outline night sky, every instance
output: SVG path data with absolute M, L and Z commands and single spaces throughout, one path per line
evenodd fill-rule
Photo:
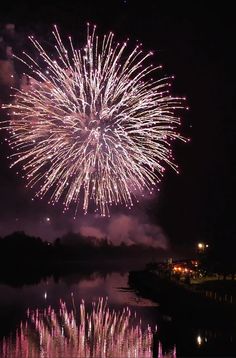
M 165 7 L 161 1 L 67 1 L 47 2 L 39 1 L 36 10 L 34 2 L 18 2 L 16 6 L 10 1 L 1 6 L 0 23 L 12 22 L 16 24 L 16 29 L 27 34 L 33 32 L 37 35 L 51 28 L 51 24 L 56 23 L 64 34 L 69 34 L 83 42 L 85 38 L 86 22 L 95 23 L 100 34 L 113 30 L 118 40 L 124 40 L 129 36 L 131 44 L 138 40 L 143 43 L 144 50 L 154 50 L 153 63 L 163 65 L 162 75 L 175 75 L 173 90 L 174 94 L 186 97 L 190 110 L 182 113 L 183 120 L 182 133 L 192 139 L 189 144 L 175 143 L 175 156 L 180 168 L 180 175 L 169 169 L 162 182 L 160 194 L 151 200 L 145 200 L 130 213 L 126 212 L 121 208 L 114 215 L 113 221 L 131 215 L 130 224 L 134 224 L 134 218 L 140 218 L 141 224 L 149 225 L 144 231 L 151 230 L 161 236 L 166 236 L 173 247 L 190 246 L 198 240 L 217 241 L 235 246 L 234 191 L 234 137 L 236 128 L 233 109 L 233 96 L 235 92 L 235 83 L 233 79 L 235 60 L 234 54 L 235 38 L 235 21 L 233 8 L 223 4 L 206 7 L 204 2 L 180 2 L 174 8 L 170 2 Z M 50 238 L 56 237 L 66 231 L 77 230 L 82 224 L 94 231 L 94 235 L 106 226 L 111 227 L 111 220 L 97 219 L 90 216 L 75 223 L 71 218 L 72 214 L 62 215 L 60 205 L 52 208 L 47 205 L 47 200 L 40 201 L 36 200 L 32 201 L 33 194 L 24 187 L 24 181 L 8 168 L 9 164 L 6 158 L 8 150 L 4 142 L 4 132 L 0 132 L 1 145 L 0 150 L 0 235 L 19 229 Z M 138 233 L 142 237 L 142 228 Z

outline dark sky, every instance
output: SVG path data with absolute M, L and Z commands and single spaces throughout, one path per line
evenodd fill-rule
M 133 41 L 138 40 L 143 43 L 144 49 L 155 51 L 153 62 L 164 66 L 162 74 L 175 75 L 174 93 L 186 97 L 190 110 L 184 113 L 182 132 L 191 138 L 191 144 L 176 144 L 175 149 L 176 160 L 180 168 L 180 176 L 169 169 L 163 180 L 160 195 L 152 200 L 145 201 L 131 214 L 144 217 L 151 224 L 161 226 L 173 245 L 190 245 L 197 240 L 220 241 L 233 244 L 235 236 L 234 199 L 234 140 L 236 127 L 233 110 L 233 97 L 235 93 L 235 84 L 233 77 L 235 70 L 235 22 L 233 6 L 217 5 L 213 2 L 206 6 L 206 2 L 179 2 L 174 8 L 170 2 L 163 6 L 163 1 L 101 1 L 74 1 L 38 2 L 36 9 L 34 2 L 18 2 L 16 6 L 11 2 L 1 5 L 0 22 L 14 22 L 18 31 L 41 33 L 53 23 L 57 23 L 61 31 L 85 39 L 86 21 L 96 24 L 101 34 L 110 30 L 114 31 L 117 39 L 125 40 L 128 36 Z M 3 231 L 1 226 L 14 229 L 19 228 L 18 220 L 22 220 L 26 228 L 34 229 L 37 224 L 42 231 L 50 230 L 59 234 L 61 229 L 71 230 L 74 228 L 69 216 L 62 218 L 59 207 L 50 209 L 45 202 L 31 201 L 32 194 L 26 190 L 21 179 L 16 179 L 16 174 L 8 169 L 5 145 L 1 145 L 0 154 L 0 236 Z M 46 217 L 50 217 L 51 223 L 47 222 Z

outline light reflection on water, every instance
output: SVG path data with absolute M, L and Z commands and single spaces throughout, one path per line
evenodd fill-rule
M 157 347 L 154 346 L 155 329 L 151 328 L 149 325 L 145 326 L 137 315 L 126 306 L 121 310 L 110 309 L 107 298 L 100 298 L 87 307 L 83 300 L 78 307 L 73 304 L 73 309 L 68 310 L 65 302 L 60 301 L 60 307 L 58 311 L 49 306 L 43 310 L 28 310 L 27 319 L 21 323 L 19 328 L 14 335 L 4 339 L 1 344 L 1 353 L 3 358 L 46 358 L 101 357 L 148 358 L 154 357 L 163 358 L 165 357 L 172 358 L 176 357 L 175 348 L 166 355 L 162 353 L 162 347 L 160 342 L 156 341 Z
M 129 324 L 125 330 L 123 348 L 124 356 L 128 357 L 124 351 L 125 347 L 129 350 L 134 342 L 130 337 L 132 331 L 131 327 L 136 327 L 141 317 L 142 321 L 140 328 L 144 341 L 138 336 L 140 344 L 145 351 L 146 357 L 165 357 L 164 352 L 169 352 L 166 357 L 173 357 L 173 346 L 177 346 L 177 356 L 229 356 L 236 357 L 235 315 L 232 314 L 232 323 L 227 321 L 222 326 L 222 321 L 218 321 L 218 317 L 214 321 L 204 320 L 200 323 L 190 319 L 186 322 L 181 316 L 178 320 L 167 312 L 163 311 L 161 306 L 141 297 L 131 290 L 128 284 L 128 273 L 121 271 L 103 271 L 95 272 L 82 271 L 53 277 L 48 277 L 39 281 L 27 283 L 15 280 L 11 283 L 0 283 L 0 358 L 73 358 L 72 354 L 77 348 L 81 347 L 79 329 L 82 322 L 80 318 L 80 309 L 83 298 L 85 302 L 86 314 L 92 314 L 92 302 L 98 303 L 99 297 L 108 297 L 107 307 L 110 313 L 114 310 L 119 318 L 119 312 L 123 312 L 124 307 L 130 307 L 127 312 Z M 59 298 L 66 302 L 68 317 L 73 315 L 76 325 L 74 329 L 75 336 L 68 336 L 68 326 L 63 335 L 59 332 L 65 327 Z M 154 336 L 155 345 L 153 353 L 153 341 L 148 341 L 148 324 L 152 335 L 157 324 L 157 332 Z M 44 327 L 42 336 L 33 321 L 33 317 L 40 317 L 40 324 Z M 54 312 L 56 325 L 53 332 L 57 330 L 58 336 L 52 335 L 52 322 L 49 313 Z M 50 346 L 47 355 L 40 345 L 40 337 L 44 338 L 43 342 L 46 347 Z M 108 338 L 105 348 L 112 350 L 110 340 L 111 334 L 107 333 Z M 59 349 L 66 349 L 67 356 L 59 355 Z M 92 343 L 87 340 L 87 349 L 91 349 Z M 30 312 L 26 318 L 27 307 Z M 113 344 L 117 341 L 113 336 Z M 2 337 L 6 337 L 3 344 Z M 141 342 L 150 342 L 145 345 Z M 110 356 L 116 358 L 115 354 Z M 75 353 L 77 358 L 79 353 Z

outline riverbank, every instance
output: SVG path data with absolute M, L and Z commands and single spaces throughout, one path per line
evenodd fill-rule
M 117 258 L 99 258 L 73 260 L 34 260 L 36 261 L 29 260 L 25 260 L 17 262 L 10 261 L 6 264 L 5 262 L 0 262 L 0 284 L 5 284 L 14 287 L 20 287 L 24 285 L 31 285 L 40 283 L 41 280 L 46 280 L 51 277 L 56 281 L 63 277 L 73 274 L 78 274 L 85 277 L 89 276 L 93 272 L 100 272 L 105 275 L 110 272 L 118 272 L 122 274 L 135 269 L 140 269 L 143 267 L 145 260 L 141 261 L 134 258 L 125 258 L 121 259 Z
M 235 321 L 236 313 L 235 306 L 226 302 L 219 302 L 210 298 L 195 288 L 165 277 L 159 277 L 156 273 L 144 270 L 145 271 L 131 271 L 129 274 L 129 285 L 141 296 L 152 300 L 159 303 L 161 312 L 175 319 L 181 319 L 181 321 L 189 321 L 193 320 L 199 324 L 214 321 L 214 325 L 220 322 L 220 324 L 230 324 L 235 325 Z

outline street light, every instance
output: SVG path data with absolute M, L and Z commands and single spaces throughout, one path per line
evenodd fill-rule
M 205 252 L 206 249 L 209 248 L 209 245 L 203 242 L 200 242 L 197 244 L 197 248 L 199 252 Z

